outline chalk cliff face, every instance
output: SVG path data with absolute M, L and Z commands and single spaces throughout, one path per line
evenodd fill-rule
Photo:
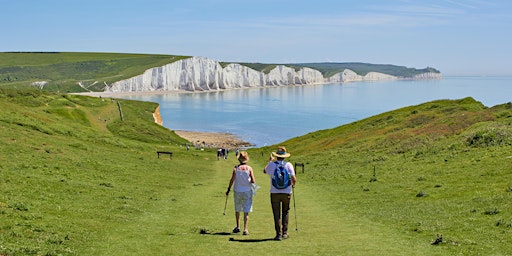
M 377 72 L 370 72 L 364 76 L 358 75 L 353 70 L 345 69 L 344 71 L 336 74 L 326 79 L 327 82 L 332 83 L 342 83 L 364 81 L 372 81 L 395 80 L 412 80 L 435 79 L 441 79 L 441 74 L 439 73 L 429 72 L 417 75 L 409 78 L 401 77 L 394 76 Z
M 282 65 L 277 66 L 267 74 L 239 64 L 230 64 L 223 68 L 219 62 L 203 57 L 193 57 L 174 62 L 161 67 L 153 68 L 146 70 L 143 74 L 124 80 L 119 81 L 105 87 L 105 92 L 132 92 L 165 91 L 181 90 L 192 91 L 211 91 L 235 88 L 262 87 L 273 86 L 298 85 L 315 84 L 337 82 L 342 82 L 388 80 L 400 79 L 397 77 L 375 72 L 371 72 L 364 76 L 361 76 L 352 71 L 347 69 L 329 78 L 324 78 L 320 71 L 309 68 L 302 68 L 297 71 L 293 68 Z M 432 79 L 436 74 L 440 79 L 440 74 L 435 73 L 418 75 L 417 79 Z
M 232 88 L 240 88 L 257 86 L 261 86 L 265 84 L 265 75 L 262 73 L 242 65 L 238 64 L 228 64 L 223 70 L 222 75 L 222 79 L 221 83 L 228 86 Z
M 420 74 L 413 77 L 412 79 L 441 79 L 441 75 L 440 73 L 428 72 L 426 73 Z
M 336 74 L 326 79 L 328 82 L 335 83 L 357 82 L 358 81 L 368 81 L 391 80 L 396 80 L 400 78 L 398 77 L 381 73 L 377 72 L 370 72 L 364 76 L 359 75 L 353 71 L 348 69 L 345 69 L 344 71 Z

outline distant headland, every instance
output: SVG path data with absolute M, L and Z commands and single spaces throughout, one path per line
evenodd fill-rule
M 360 81 L 401 80 L 441 79 L 441 72 L 431 67 L 419 69 L 386 64 L 350 63 L 309 63 L 287 64 L 241 63 L 220 62 L 206 57 L 148 54 L 102 53 L 58 52 L 2 52 L 0 56 L 0 86 L 21 88 L 34 87 L 45 90 L 72 93 L 88 92 L 103 93 L 155 93 L 215 91 L 229 89 L 335 83 L 344 83 Z

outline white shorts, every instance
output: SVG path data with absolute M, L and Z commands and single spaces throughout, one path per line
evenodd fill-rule
M 252 212 L 252 199 L 253 193 L 252 191 L 242 192 L 236 192 L 235 190 L 234 195 L 234 203 L 235 211 L 238 212 Z

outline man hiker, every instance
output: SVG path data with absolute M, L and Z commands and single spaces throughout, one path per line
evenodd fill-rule
M 276 235 L 274 240 L 280 240 L 288 238 L 288 227 L 290 199 L 291 199 L 292 189 L 295 186 L 296 180 L 295 172 L 292 163 L 284 161 L 286 157 L 289 157 L 290 155 L 284 146 L 279 146 L 276 152 L 272 152 L 268 163 L 263 172 L 269 175 L 271 183 L 270 188 L 270 195 Z M 276 157 L 277 161 L 274 161 L 274 157 Z

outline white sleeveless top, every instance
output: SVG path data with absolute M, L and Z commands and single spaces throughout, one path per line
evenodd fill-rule
M 236 171 L 236 175 L 234 185 L 234 191 L 237 192 L 244 192 L 251 191 L 251 184 L 250 171 L 250 167 L 245 170 L 240 170 L 238 165 Z

